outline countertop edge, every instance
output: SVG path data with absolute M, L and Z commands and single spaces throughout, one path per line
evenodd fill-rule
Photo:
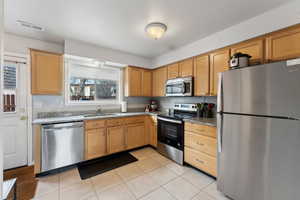
M 112 118 L 117 118 L 133 116 L 147 115 L 156 116 L 157 114 L 158 113 L 140 112 L 136 112 L 132 113 L 118 113 L 110 115 L 98 116 L 87 117 L 81 116 L 62 117 L 48 118 L 44 118 L 34 119 L 32 122 L 33 125 L 59 123 L 67 122 L 80 121 L 88 120 Z
M 205 125 L 210 126 L 217 127 L 217 123 L 215 118 L 207 118 L 209 119 L 201 118 L 197 118 L 195 119 L 184 119 L 185 122 L 196 123 L 194 124 Z

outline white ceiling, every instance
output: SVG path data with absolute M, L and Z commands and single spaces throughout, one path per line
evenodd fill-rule
M 5 0 L 5 28 L 7 32 L 38 39 L 60 43 L 63 43 L 64 39 L 74 39 L 118 50 L 149 58 L 155 57 L 182 46 L 205 37 L 215 32 L 219 31 L 248 19 L 289 1 L 287 0 Z M 167 24 L 168 30 L 165 36 L 161 39 L 156 41 L 147 37 L 143 29 L 148 23 L 158 21 Z M 45 28 L 45 32 L 36 32 L 20 26 L 16 23 L 16 20 L 22 20 L 34 23 Z

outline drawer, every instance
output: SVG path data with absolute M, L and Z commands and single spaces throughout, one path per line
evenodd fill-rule
M 216 177 L 217 175 L 217 159 L 214 157 L 208 155 L 199 151 L 191 149 L 192 148 L 185 147 L 184 150 L 185 162 L 203 171 Z
M 193 149 L 198 150 L 202 152 L 206 153 L 214 157 L 218 156 L 217 155 L 217 140 L 214 138 L 201 135 L 186 131 L 185 134 L 185 146 L 189 147 Z
M 85 129 L 88 130 L 93 129 L 102 128 L 106 126 L 106 120 L 89 120 L 85 121 Z
M 115 119 L 111 119 L 107 120 L 107 126 L 111 126 L 109 127 L 115 126 L 119 126 L 124 124 L 124 118 L 113 118 Z
M 125 118 L 125 123 L 128 124 L 142 123 L 145 122 L 145 116 L 140 116 L 136 117 L 129 117 Z
M 200 134 L 202 135 L 216 138 L 216 127 L 211 126 L 201 125 L 193 123 L 185 123 L 185 131 L 194 132 L 192 133 Z

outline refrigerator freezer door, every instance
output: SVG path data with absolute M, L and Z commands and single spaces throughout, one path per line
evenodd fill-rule
M 278 200 L 287 199 L 289 200 L 298 199 L 300 195 L 300 175 L 299 171 L 300 161 L 300 122 L 296 120 L 291 120 L 271 118 L 258 117 L 242 115 L 236 115 L 224 114 L 223 119 L 223 140 L 222 151 L 219 155 L 218 159 L 218 189 L 231 198 L 237 200 Z
M 223 79 L 224 112 L 233 113 L 238 113 L 269 116 L 288 117 L 300 119 L 300 65 L 291 66 L 287 66 L 286 62 L 277 62 L 279 63 L 274 63 L 246 68 L 224 72 Z

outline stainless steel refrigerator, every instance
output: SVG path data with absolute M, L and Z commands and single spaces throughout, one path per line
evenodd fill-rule
M 220 74 L 219 78 L 218 112 L 218 171 L 217 186 L 219 190 L 229 197 L 235 200 L 293 200 L 300 199 L 300 82 L 300 63 L 298 59 L 285 62 L 280 62 L 262 65 L 227 71 Z

